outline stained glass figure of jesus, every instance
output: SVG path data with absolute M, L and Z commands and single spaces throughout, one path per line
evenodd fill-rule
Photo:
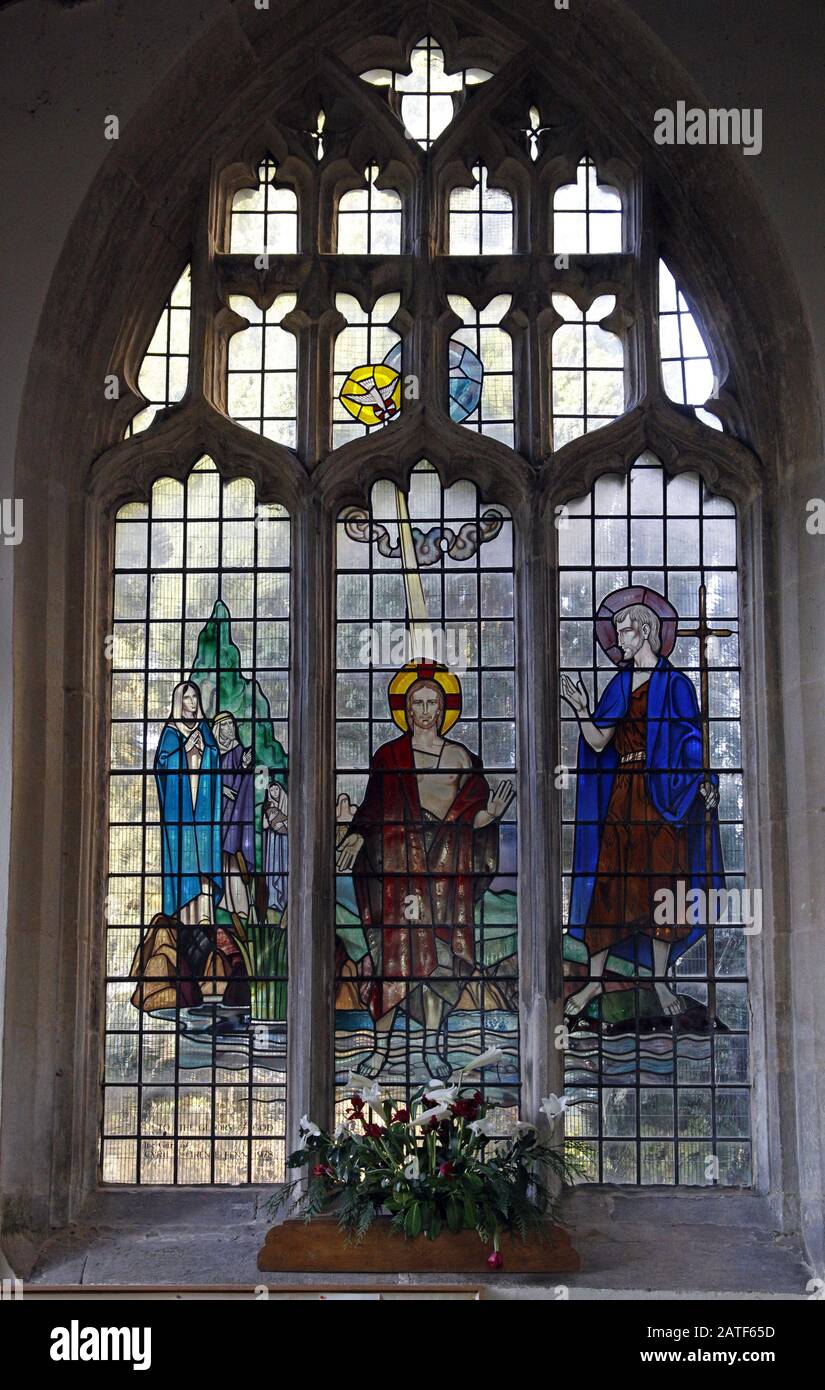
M 707 923 L 706 908 L 687 916 L 684 901 L 707 904 L 709 891 L 724 887 L 717 809 L 719 780 L 708 771 L 703 750 L 702 719 L 693 682 L 667 659 L 677 637 L 678 614 L 661 594 L 637 587 L 612 593 L 600 609 L 596 625 L 598 642 L 619 668 L 591 713 L 584 683 L 562 675 L 561 695 L 574 711 L 580 731 L 570 934 L 584 941 L 589 957 L 589 981 L 567 999 L 566 1014 L 576 1016 L 603 992 L 607 957 L 615 955 L 650 973 L 663 1019 L 681 1014 L 685 1005 L 667 983 L 674 963 L 683 952 L 703 935 Z
M 446 1078 L 452 1073 L 446 1046 L 446 1019 L 459 1000 L 468 977 L 479 972 L 475 956 L 475 908 L 498 869 L 498 824 L 516 793 L 511 783 L 502 781 L 491 791 L 478 757 L 445 734 L 459 716 L 461 695 L 458 678 L 441 665 L 411 661 L 390 683 L 390 709 L 402 736 L 380 746 L 373 756 L 364 801 L 355 809 L 345 794 L 338 801 L 338 820 L 350 825 L 337 853 L 338 872 L 352 871 L 355 893 L 369 948 L 372 974 L 368 1000 L 374 1027 L 374 1049 L 357 1070 L 374 1078 L 387 1062 L 392 1031 L 399 1009 L 423 1026 L 423 1059 L 431 1077 Z

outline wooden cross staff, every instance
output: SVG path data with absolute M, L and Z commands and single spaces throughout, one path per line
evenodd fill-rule
M 731 629 L 710 627 L 707 618 L 707 587 L 703 582 L 699 589 L 699 618 L 697 627 L 689 629 L 678 628 L 677 636 L 699 638 L 700 708 L 702 739 L 702 764 L 706 782 L 710 784 L 709 674 L 708 641 L 715 637 L 726 637 L 734 635 Z M 706 942 L 708 985 L 708 1017 L 711 1036 L 715 1026 L 715 977 L 713 924 L 706 922 Z M 706 805 L 704 815 L 706 906 L 710 903 L 709 893 L 713 886 L 713 863 L 712 812 Z
M 396 506 L 399 530 L 399 539 L 404 581 L 412 660 L 420 660 L 426 655 L 429 630 L 427 607 L 410 519 L 407 498 L 401 489 L 396 486 Z

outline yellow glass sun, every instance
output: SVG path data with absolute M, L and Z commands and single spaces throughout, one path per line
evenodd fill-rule
M 384 363 L 373 365 L 369 364 L 353 369 L 342 386 L 339 397 L 346 410 L 358 421 L 368 426 L 387 423 L 400 413 L 401 385 L 399 372 Z

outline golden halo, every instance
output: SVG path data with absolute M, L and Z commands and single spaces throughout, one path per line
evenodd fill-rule
M 389 705 L 392 719 L 401 730 L 407 733 L 406 698 L 411 687 L 419 681 L 431 681 L 439 686 L 444 696 L 444 715 L 440 734 L 446 733 L 460 717 L 462 704 L 460 680 L 446 667 L 439 663 L 418 660 L 406 663 L 393 677 L 388 688 Z

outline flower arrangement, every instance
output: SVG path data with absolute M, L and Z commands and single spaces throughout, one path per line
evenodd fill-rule
M 382 1210 L 390 1215 L 392 1227 L 406 1237 L 435 1239 L 442 1231 L 476 1230 L 481 1240 L 492 1247 L 487 1265 L 496 1270 L 504 1266 L 499 1247 L 501 1232 L 515 1232 L 523 1238 L 548 1215 L 557 1220 L 556 1200 L 548 1185 L 553 1178 L 567 1185 L 583 1172 L 578 1145 L 570 1139 L 560 1145 L 542 1142 L 534 1125 L 508 1118 L 505 1107 L 485 1102 L 480 1091 L 463 1082 L 464 1075 L 500 1061 L 504 1055 L 494 1048 L 480 1057 L 452 1086 L 433 1081 L 412 1104 L 414 1113 L 394 1106 L 377 1083 L 350 1073 L 351 1106 L 332 1136 L 304 1116 L 301 1122 L 302 1147 L 288 1157 L 288 1167 L 308 1169 L 308 1181 L 294 1201 L 307 1219 L 337 1209 L 339 1226 L 349 1240 L 359 1242 Z M 303 1182 L 300 1177 L 280 1191 L 268 1204 L 273 1215 L 286 1204 Z M 564 1112 L 566 1101 L 550 1095 L 541 1105 L 551 1124 Z

